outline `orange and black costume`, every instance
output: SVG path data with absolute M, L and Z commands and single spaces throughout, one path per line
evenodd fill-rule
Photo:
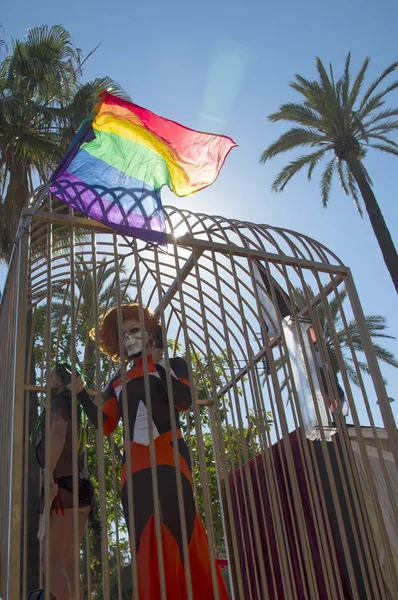
M 126 386 L 128 406 L 134 513 L 135 537 L 139 591 L 139 600 L 157 600 L 161 598 L 159 578 L 148 426 L 144 379 L 143 358 L 135 359 L 134 366 L 126 372 Z M 156 467 L 159 496 L 163 554 L 167 597 L 176 600 L 184 600 L 188 597 L 187 592 L 174 456 L 165 367 L 163 363 L 154 364 L 152 358 L 148 356 L 148 367 L 152 413 L 152 427 L 156 457 Z M 194 598 L 210 600 L 214 598 L 207 537 L 194 502 L 189 450 L 182 436 L 179 423 L 179 412 L 188 410 L 192 403 L 186 362 L 180 357 L 170 359 L 171 378 L 177 428 L 178 449 L 180 457 L 179 466 L 181 473 L 190 568 Z M 104 435 L 112 434 L 122 416 L 122 384 L 120 376 L 116 376 L 108 384 L 103 407 Z M 131 522 L 128 507 L 126 462 L 124 457 L 121 478 L 121 491 L 123 508 L 128 528 Z M 97 410 L 88 395 L 83 393 L 78 396 L 91 421 L 97 426 Z M 228 596 L 220 574 L 217 568 L 219 600 L 227 600 Z M 124 435 L 126 444 L 126 426 L 124 422 Z

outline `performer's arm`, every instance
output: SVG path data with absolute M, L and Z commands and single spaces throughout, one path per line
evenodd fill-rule
M 106 398 L 102 406 L 103 424 L 103 431 L 104 435 L 109 435 L 116 429 L 121 415 L 119 403 L 116 397 L 109 394 Z M 81 404 L 87 416 L 93 425 L 98 429 L 98 410 L 97 406 L 93 401 L 85 388 L 76 395 Z
M 187 363 L 181 357 L 170 358 L 170 363 L 171 379 L 174 403 L 176 408 L 181 411 L 187 411 L 191 406 L 192 402 Z M 163 359 L 155 365 L 166 392 L 168 391 L 165 364 L 165 360 Z

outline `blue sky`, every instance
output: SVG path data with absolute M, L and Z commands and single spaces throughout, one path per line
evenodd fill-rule
M 283 194 L 275 194 L 270 191 L 271 182 L 288 157 L 275 160 L 265 166 L 259 164 L 259 155 L 285 128 L 266 122 L 266 115 L 275 111 L 282 102 L 293 101 L 298 97 L 287 85 L 297 71 L 307 78 L 315 78 L 315 56 L 319 55 L 325 62 L 332 61 L 336 73 L 341 73 L 347 51 L 352 51 L 353 70 L 357 70 L 366 56 L 370 56 L 369 83 L 387 65 L 397 59 L 396 32 L 398 4 L 390 0 L 370 9 L 357 0 L 324 4 L 315 1 L 272 3 L 250 0 L 244 3 L 233 0 L 205 0 L 200 3 L 151 1 L 146 3 L 75 0 L 60 4 L 52 1 L 9 3 L 2 19 L 6 37 L 23 37 L 28 27 L 43 24 L 62 24 L 69 30 L 76 45 L 86 54 L 101 41 L 101 46 L 86 64 L 85 78 L 109 75 L 123 86 L 136 103 L 191 127 L 230 135 L 240 146 L 231 152 L 217 182 L 207 190 L 188 198 L 176 198 L 167 192 L 163 194 L 164 202 L 196 211 L 293 229 L 311 236 L 325 244 L 351 267 L 365 313 L 387 316 L 391 334 L 398 337 L 397 298 L 366 215 L 360 218 L 351 199 L 347 198 L 336 182 L 332 192 L 330 206 L 326 211 L 321 205 L 317 171 L 310 183 L 304 174 L 292 181 Z M 366 159 L 366 165 L 373 179 L 375 192 L 395 242 L 398 247 L 398 204 L 396 197 L 398 182 L 398 159 L 374 154 Z M 389 381 L 388 394 L 397 398 L 393 411 L 398 415 L 398 373 L 383 366 L 382 371 Z M 390 96 L 390 101 L 398 106 L 398 91 Z M 390 342 L 389 348 L 397 352 L 398 342 Z

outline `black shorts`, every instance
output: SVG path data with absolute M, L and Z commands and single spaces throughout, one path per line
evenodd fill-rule
M 59 494 L 54 499 L 52 505 L 52 509 L 60 509 L 58 510 L 73 508 L 73 475 L 68 476 L 63 476 L 55 479 L 59 489 Z M 94 489 L 92 484 L 86 475 L 79 474 L 79 488 L 78 492 L 79 500 L 79 508 L 81 508 L 93 505 L 94 497 Z M 44 507 L 44 487 L 42 487 L 41 495 L 38 509 L 38 513 L 43 513 Z

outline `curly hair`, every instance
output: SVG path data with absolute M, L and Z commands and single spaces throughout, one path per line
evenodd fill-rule
M 101 351 L 108 356 L 114 361 L 120 360 L 119 342 L 118 333 L 118 323 L 117 306 L 106 314 L 99 328 L 99 343 Z M 148 307 L 142 307 L 144 318 L 145 329 L 151 334 L 156 327 L 160 325 L 160 320 Z M 123 321 L 131 319 L 135 320 L 139 322 L 139 305 L 135 303 L 121 306 L 122 316 Z M 95 330 L 91 329 L 90 336 L 95 339 Z M 152 348 L 154 343 L 152 339 L 149 343 Z

